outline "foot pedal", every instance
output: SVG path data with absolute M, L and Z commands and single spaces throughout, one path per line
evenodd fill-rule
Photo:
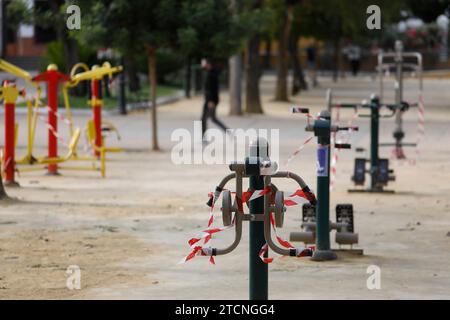
M 365 181 L 366 165 L 366 159 L 362 158 L 356 158 L 355 161 L 353 178 L 352 179 L 356 186 L 357 185 L 364 185 Z

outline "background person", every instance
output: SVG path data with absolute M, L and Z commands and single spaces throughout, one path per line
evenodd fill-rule
M 314 43 L 311 43 L 306 49 L 307 63 L 308 73 L 311 80 L 312 85 L 314 88 L 318 86 L 317 77 L 317 70 L 316 72 L 317 66 L 317 51 Z
M 220 72 L 219 68 L 212 63 L 210 59 L 203 59 L 201 64 L 203 68 L 207 71 L 207 73 L 204 85 L 204 94 L 205 100 L 201 119 L 202 123 L 202 132 L 203 140 L 205 137 L 205 133 L 207 129 L 207 123 L 208 117 L 225 132 L 229 128 L 224 124 L 217 118 L 216 113 L 217 106 L 219 102 L 219 78 Z
M 360 67 L 361 55 L 361 48 L 357 45 L 351 44 L 346 48 L 345 52 L 349 61 L 352 73 L 352 75 L 356 77 L 358 75 Z

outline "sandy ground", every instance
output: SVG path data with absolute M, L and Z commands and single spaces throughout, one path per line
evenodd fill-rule
M 186 241 L 205 226 L 208 218 L 207 194 L 229 170 L 226 165 L 174 165 L 171 160 L 171 132 L 179 127 L 193 131 L 193 121 L 199 118 L 202 101 L 200 97 L 164 106 L 159 109 L 159 124 L 162 152 L 149 152 L 149 114 L 143 111 L 125 117 L 106 115 L 121 131 L 122 140 L 109 139 L 109 145 L 126 147 L 127 152 L 109 155 L 107 178 L 102 180 L 96 172 L 63 171 L 61 176 L 46 176 L 43 171 L 21 173 L 17 180 L 22 187 L 7 189 L 13 200 L 0 203 L 0 299 L 52 299 L 70 298 L 84 299 L 246 299 L 248 295 L 248 226 L 245 226 L 241 244 L 233 253 L 216 259 L 216 266 L 211 266 L 205 258 L 199 257 L 185 265 L 176 265 L 189 251 Z M 348 194 L 346 190 L 352 187 L 350 179 L 355 151 L 341 152 L 335 189 L 332 194 L 332 207 L 337 203 L 354 203 L 356 227 L 360 240 L 358 248 L 364 249 L 364 256 L 341 255 L 337 261 L 320 263 L 298 258 L 277 259 L 270 267 L 269 281 L 270 299 L 363 299 L 450 298 L 450 182 L 450 80 L 427 80 L 425 84 L 425 98 L 427 110 L 426 136 L 421 148 L 422 154 L 417 164 L 392 163 L 398 179 L 389 187 L 397 191 L 394 195 L 366 194 Z M 219 113 L 231 128 L 280 128 L 280 162 L 282 169 L 290 153 L 310 135 L 304 131 L 305 118 L 289 114 L 291 104 L 272 102 L 273 77 L 264 77 L 262 84 L 265 115 L 236 117 L 228 116 L 227 93 L 223 93 Z M 376 90 L 376 83 L 369 78 L 347 79 L 335 84 L 322 79 L 321 88 L 308 91 L 291 102 L 309 106 L 315 113 L 324 107 L 325 88 L 332 86 L 339 101 L 360 101 Z M 288 168 L 301 175 L 315 190 L 315 148 L 308 145 Z M 291 231 L 299 230 L 301 209 L 293 206 L 287 213 L 285 227 L 279 231 L 286 239 Z M 71 264 L 81 267 L 81 290 L 66 289 L 66 270 Z M 367 290 L 367 267 L 374 264 L 381 268 L 381 290 Z M 367 147 L 369 139 L 367 119 L 357 119 L 360 131 L 352 137 L 353 146 Z M 416 140 L 417 113 L 411 110 L 405 118 L 408 143 Z M 36 143 L 36 155 L 44 154 L 46 141 L 45 127 L 41 122 Z M 393 120 L 385 120 L 381 126 L 382 141 L 392 141 Z M 411 100 L 418 98 L 415 83 L 407 81 L 407 97 Z M 25 133 L 20 131 L 18 157 L 25 152 Z M 214 240 L 219 246 L 231 240 L 230 231 Z M 88 116 L 75 116 L 76 125 L 83 126 Z M 279 188 L 292 191 L 296 186 L 282 181 Z M 17 117 L 23 130 L 26 119 L 21 115 Z M 345 119 L 351 119 L 351 110 L 340 114 Z M 390 149 L 382 149 L 382 155 L 389 157 Z M 67 141 L 67 127 L 60 125 Z M 407 153 L 414 158 L 414 148 Z

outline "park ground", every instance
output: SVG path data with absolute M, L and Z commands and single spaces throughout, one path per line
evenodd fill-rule
M 0 299 L 248 299 L 248 226 L 245 226 L 242 242 L 234 252 L 226 256 L 217 257 L 215 266 L 210 265 L 206 257 L 198 257 L 183 266 L 177 264 L 189 251 L 187 240 L 205 227 L 209 213 L 205 204 L 208 193 L 229 170 L 226 165 L 174 165 L 171 160 L 171 148 L 176 143 L 170 140 L 171 132 L 179 127 L 193 131 L 193 121 L 201 117 L 202 97 L 195 97 L 159 107 L 159 125 L 161 152 L 149 152 L 150 143 L 149 112 L 140 111 L 122 117 L 114 113 L 104 115 L 120 129 L 121 141 L 109 137 L 108 145 L 125 147 L 125 153 L 109 155 L 107 178 L 102 180 L 96 172 L 62 171 L 62 176 L 46 176 L 43 171 L 21 173 L 18 178 L 21 188 L 7 188 L 12 200 L 0 203 Z M 338 260 L 330 262 L 313 262 L 306 258 L 276 259 L 269 267 L 269 296 L 273 299 L 450 299 L 450 116 L 450 80 L 429 79 L 425 81 L 426 135 L 421 146 L 421 154 L 415 165 L 392 161 L 398 179 L 389 186 L 396 194 L 349 194 L 345 191 L 352 186 L 350 179 L 355 151 L 341 151 L 336 186 L 331 196 L 332 207 L 338 203 L 353 203 L 355 211 L 355 227 L 360 239 L 358 247 L 364 250 L 364 256 L 340 255 Z M 376 91 L 377 83 L 369 77 L 348 78 L 336 83 L 321 78 L 321 86 L 292 99 L 291 103 L 272 102 L 275 77 L 265 76 L 261 83 L 265 115 L 228 116 L 228 93 L 223 91 L 218 113 L 231 128 L 280 128 L 280 164 L 283 169 L 288 156 L 310 135 L 304 131 L 305 117 L 291 115 L 289 109 L 292 104 L 308 105 L 314 113 L 325 107 L 325 92 L 328 87 L 334 88 L 337 101 L 360 101 Z M 315 149 L 313 144 L 304 149 L 290 164 L 288 169 L 300 174 L 315 190 Z M 279 231 L 286 239 L 290 231 L 299 230 L 301 208 L 293 207 L 288 210 L 284 228 Z M 369 139 L 368 120 L 363 118 L 355 122 L 361 129 L 351 137 L 354 147 L 367 147 Z M 67 269 L 71 264 L 81 267 L 81 290 L 71 290 L 66 287 Z M 381 290 L 367 290 L 367 269 L 371 264 L 381 267 Z M 405 118 L 408 143 L 416 141 L 417 113 L 411 109 Z M 41 123 L 36 144 L 36 154 L 44 154 L 46 141 L 45 126 Z M 393 122 L 389 118 L 381 124 L 382 141 L 392 141 Z M 406 97 L 415 101 L 418 95 L 414 81 L 407 81 Z M 81 128 L 89 118 L 88 114 L 80 113 L 73 119 Z M 19 157 L 25 150 L 25 133 L 21 132 L 18 144 Z M 221 245 L 232 238 L 230 231 L 218 237 L 217 243 Z M 280 182 L 280 189 L 293 190 L 296 186 Z M 351 119 L 352 111 L 342 111 L 342 120 Z M 62 136 L 68 141 L 67 127 L 61 123 Z M 17 116 L 23 130 L 25 118 L 23 114 Z M 415 149 L 407 149 L 407 154 L 415 159 Z M 389 157 L 391 149 L 382 149 L 382 155 Z M 61 145 L 61 155 L 66 152 Z

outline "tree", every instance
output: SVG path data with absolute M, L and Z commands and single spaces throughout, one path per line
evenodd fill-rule
M 305 1 L 299 17 L 303 35 L 308 35 L 327 42 L 330 42 L 334 48 L 333 52 L 334 68 L 333 77 L 336 81 L 341 63 L 341 45 L 343 39 L 350 39 L 354 42 L 358 43 L 367 43 L 372 39 L 378 38 L 384 30 L 370 30 L 366 28 L 366 20 L 368 17 L 366 13 L 367 7 L 373 4 L 373 1 L 367 0 L 337 1 L 333 0 L 323 0 L 319 1 Z M 383 25 L 391 21 L 396 20 L 400 14 L 400 10 L 408 7 L 403 0 L 393 1 L 386 1 L 388 0 L 377 3 L 381 8 Z
M 298 93 L 302 90 L 307 90 L 308 86 L 305 78 L 299 55 L 298 47 L 301 34 L 300 19 L 300 13 L 303 9 L 303 0 L 295 5 L 292 27 L 289 39 L 289 43 L 288 48 L 292 64 L 293 72 L 292 91 L 292 95 L 296 95 Z
M 296 95 L 302 90 L 306 90 L 308 89 L 300 59 L 299 60 L 298 43 L 300 38 L 300 34 L 296 32 L 291 32 L 289 39 L 289 52 L 292 64 L 293 72 L 292 95 Z
M 148 75 L 150 83 L 150 90 L 152 134 L 152 150 L 159 150 L 157 132 L 156 101 L 156 53 L 157 47 L 161 45 L 159 42 L 160 22 L 158 19 L 158 11 L 161 1 L 152 0 L 148 1 L 138 0 L 131 2 L 123 0 L 103 0 L 91 1 L 86 0 L 78 2 L 82 9 L 82 27 L 80 31 L 72 31 L 72 34 L 84 43 L 93 45 L 97 47 L 111 47 L 117 49 L 124 57 L 125 61 L 131 61 L 135 60 L 138 54 L 143 51 L 147 54 L 148 66 Z M 172 5 L 172 0 L 167 2 Z M 151 34 L 149 30 L 153 30 Z
M 50 0 L 45 3 L 40 2 L 38 6 L 29 7 L 23 0 L 17 0 L 15 1 L 11 1 L 7 6 L 7 12 L 9 19 L 8 23 L 16 29 L 19 23 L 28 23 L 48 29 L 51 28 L 56 31 L 57 39 L 63 44 L 65 61 L 65 70 L 68 72 L 73 65 L 79 62 L 79 48 L 75 39 L 69 37 L 68 30 L 66 26 L 66 7 L 62 1 L 56 0 Z
M 228 63 L 229 69 L 229 85 L 230 115 L 242 115 L 242 88 L 241 90 L 242 84 L 242 58 L 240 53 L 234 55 L 230 58 Z
M 229 70 L 229 92 L 230 110 L 229 114 L 238 116 L 242 115 L 242 56 L 240 52 L 236 53 L 236 54 L 229 58 L 228 64 Z M 241 9 L 241 0 L 231 0 L 231 6 L 234 14 L 238 14 Z
M 246 113 L 253 113 L 262 114 L 263 112 L 260 96 L 259 83 L 260 78 L 261 74 L 259 56 L 260 34 L 255 34 L 248 40 L 247 49 L 247 54 L 245 66 L 245 70 L 246 74 L 245 78 L 246 100 Z
M 291 32 L 293 16 L 294 5 L 295 1 L 291 0 L 285 0 L 284 2 L 278 1 L 276 2 L 281 5 L 281 8 L 278 8 L 279 12 L 279 24 L 277 34 L 278 32 L 278 47 L 277 72 L 277 78 L 275 94 L 275 101 L 288 101 L 288 95 L 287 80 L 289 67 L 288 50 L 289 44 L 289 40 Z
M 412 15 L 421 19 L 426 23 L 435 22 L 438 17 L 442 14 L 445 14 L 450 8 L 450 0 L 411 0 L 407 2 Z
M 245 67 L 245 111 L 248 113 L 255 113 L 259 114 L 263 113 L 260 96 L 259 83 L 262 72 L 261 70 L 259 50 L 262 35 L 267 34 L 271 25 L 273 25 L 274 16 L 273 11 L 263 0 L 248 0 L 243 2 L 243 9 L 241 15 L 241 20 L 247 22 L 247 35 L 248 39 L 246 44 Z
M 226 59 L 241 46 L 243 32 L 245 25 L 241 25 L 231 12 L 228 0 L 207 0 L 203 1 L 187 0 L 137 0 L 133 1 L 121 0 L 79 0 L 83 7 L 82 25 L 81 32 L 73 32 L 83 43 L 90 43 L 115 48 L 130 59 L 134 58 L 143 51 L 146 53 L 148 62 L 148 75 L 150 83 L 150 90 L 152 134 L 152 150 L 159 150 L 158 142 L 156 97 L 157 79 L 157 52 L 162 49 L 167 49 L 181 52 L 184 58 L 189 60 L 200 57 L 208 57 L 216 59 Z
M 63 49 L 64 65 L 60 66 L 64 71 L 69 72 L 72 66 L 79 62 L 80 62 L 80 49 L 77 41 L 73 38 L 69 37 L 69 33 L 66 24 L 66 11 L 67 5 L 65 5 L 63 1 L 55 0 L 50 0 L 46 2 L 37 2 L 34 7 L 30 7 L 22 0 L 15 0 L 17 1 L 12 1 L 7 5 L 8 25 L 16 30 L 17 30 L 20 23 L 24 23 L 33 24 L 48 30 L 51 29 L 55 30 L 58 41 L 62 44 Z M 84 95 L 85 93 L 82 87 L 78 87 L 71 89 L 71 93 L 78 95 Z

